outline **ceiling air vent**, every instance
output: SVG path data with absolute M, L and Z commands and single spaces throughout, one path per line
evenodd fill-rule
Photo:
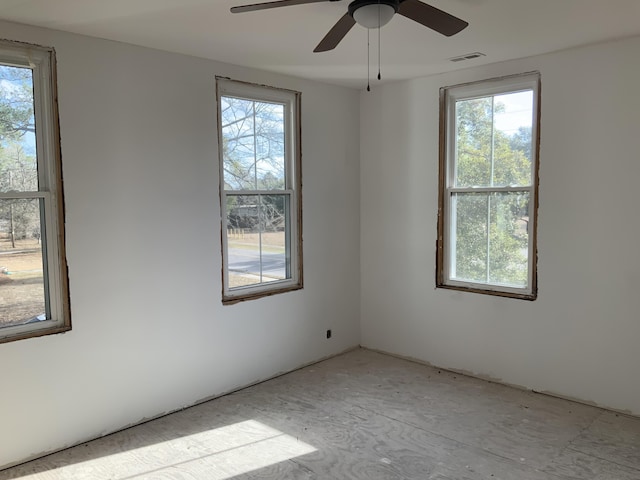
M 480 52 L 472 52 L 474 53 L 470 53 L 454 57 L 449 59 L 452 62 L 457 62 L 475 59 L 481 57 L 486 56 L 486 55 Z

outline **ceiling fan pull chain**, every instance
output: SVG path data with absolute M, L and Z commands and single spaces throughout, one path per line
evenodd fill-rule
M 380 0 L 378 0 L 378 74 L 377 79 L 381 81 L 381 27 L 380 22 L 381 24 L 380 15 L 381 15 L 380 10 Z
M 367 89 L 368 93 L 371 89 L 370 88 L 370 31 L 371 30 L 367 29 Z

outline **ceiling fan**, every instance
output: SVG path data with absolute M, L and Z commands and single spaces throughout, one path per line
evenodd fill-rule
M 357 23 L 369 29 L 381 27 L 388 23 L 396 13 L 421 24 L 446 36 L 451 36 L 459 32 L 468 26 L 468 22 L 460 19 L 437 8 L 417 0 L 354 0 L 348 6 L 348 10 L 331 29 L 315 48 L 313 52 L 324 52 L 334 49 L 352 28 Z M 276 0 L 276 1 L 232 7 L 230 12 L 239 13 L 288 6 L 329 1 L 333 2 L 341 0 Z

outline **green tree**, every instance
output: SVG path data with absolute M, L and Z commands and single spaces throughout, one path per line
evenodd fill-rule
M 509 192 L 499 193 L 455 193 L 453 200 L 455 206 L 456 260 L 456 277 L 465 280 L 516 285 L 525 285 L 527 278 L 527 248 L 528 244 L 527 221 L 529 199 L 527 192 Z M 531 182 L 531 168 L 530 147 L 523 140 L 524 131 L 520 137 L 513 138 L 495 126 L 495 115 L 504 112 L 504 107 L 491 96 L 456 102 L 457 135 L 457 167 L 455 178 L 455 187 L 483 187 L 528 186 Z
M 530 162 L 532 158 L 532 154 L 531 150 L 532 146 L 532 128 L 529 126 L 520 126 L 517 131 L 510 139 L 510 145 L 512 150 L 517 151 L 521 151 L 526 157 Z

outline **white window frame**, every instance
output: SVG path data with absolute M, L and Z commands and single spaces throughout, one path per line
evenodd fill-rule
M 0 63 L 9 66 L 30 68 L 33 73 L 34 107 L 38 179 L 38 191 L 24 192 L 0 193 L 0 199 L 40 199 L 44 206 L 40 213 L 45 217 L 41 220 L 44 227 L 42 242 L 44 269 L 45 304 L 47 305 L 47 320 L 0 328 L 0 343 L 33 337 L 63 332 L 71 329 L 67 269 L 64 239 L 64 221 L 62 176 L 57 96 L 55 51 L 51 48 L 0 39 Z
M 301 94 L 295 91 L 273 87 L 248 83 L 221 77 L 216 77 L 219 156 L 219 168 L 222 248 L 222 279 L 223 283 L 222 300 L 223 304 L 230 304 L 275 294 L 303 288 L 302 249 L 301 161 L 300 119 L 301 115 Z M 285 188 L 276 190 L 225 190 L 224 185 L 224 168 L 221 111 L 221 99 L 224 95 L 259 102 L 270 102 L 284 105 L 285 167 Z M 254 285 L 229 288 L 226 199 L 228 195 L 275 195 L 287 195 L 289 199 L 289 221 L 290 233 L 286 246 L 290 277 L 282 280 L 266 282 Z
M 440 92 L 440 161 L 437 260 L 436 283 L 437 287 L 531 300 L 537 299 L 537 217 L 538 195 L 540 105 L 540 72 L 531 72 L 524 74 L 516 75 L 442 88 Z M 457 129 L 456 122 L 456 101 L 518 92 L 528 90 L 533 92 L 532 147 L 531 184 L 527 186 L 509 187 L 455 187 L 456 161 L 456 146 Z M 452 247 L 453 229 L 455 229 L 455 220 L 452 214 L 452 196 L 458 193 L 505 193 L 509 192 L 529 192 L 529 208 L 528 275 L 527 284 L 523 289 L 508 285 L 463 281 L 452 278 L 452 265 L 454 253 Z

